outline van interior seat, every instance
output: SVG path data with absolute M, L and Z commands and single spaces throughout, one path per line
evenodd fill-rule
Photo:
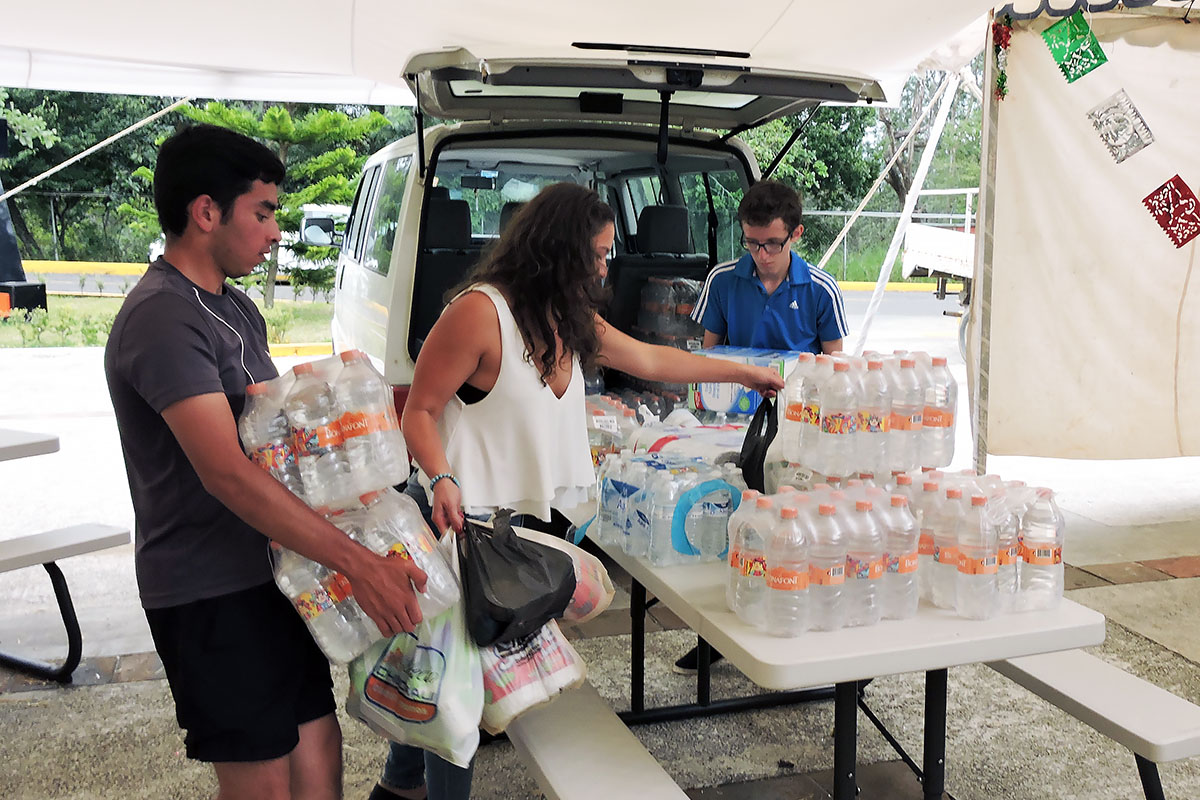
M 516 212 L 526 203 L 510 201 L 504 203 L 500 211 L 498 227 L 498 234 L 503 235 Z
M 611 288 L 612 294 L 606 319 L 619 330 L 630 334 L 637 319 L 642 290 L 650 277 L 680 277 L 702 281 L 710 268 L 707 254 L 691 252 L 687 207 L 680 205 L 656 205 L 643 208 L 638 218 L 636 241 L 639 252 L 616 256 L 610 262 L 607 282 Z
M 472 227 L 470 207 L 468 201 L 431 196 L 428 201 L 423 239 L 416 263 L 410 320 L 409 347 L 414 357 L 445 305 L 444 295 L 463 280 L 479 258 L 481 252 L 472 246 Z

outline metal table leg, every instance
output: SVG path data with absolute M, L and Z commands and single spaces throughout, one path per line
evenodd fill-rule
M 645 681 L 644 670 L 646 595 L 645 587 L 634 579 L 631 588 L 631 676 L 630 699 L 631 711 L 635 714 L 641 713 L 645 707 Z
M 707 641 L 697 636 L 697 703 L 701 706 L 709 706 L 711 701 L 711 648 Z
M 49 575 L 56 597 L 68 638 L 68 653 L 62 665 L 57 667 L 42 662 L 31 660 L 8 654 L 0 653 L 0 665 L 4 665 L 40 678 L 61 683 L 69 683 L 73 673 L 80 662 L 82 649 L 81 632 L 65 578 L 55 562 L 42 564 Z
M 946 706 L 947 669 L 927 671 L 925 686 L 925 701 L 923 795 L 925 800 L 941 800 L 944 791 L 945 771 Z
M 857 717 L 858 682 L 853 682 L 837 683 L 835 690 L 835 713 L 834 736 L 835 742 L 834 765 L 834 800 L 854 800 L 857 794 L 856 773 Z

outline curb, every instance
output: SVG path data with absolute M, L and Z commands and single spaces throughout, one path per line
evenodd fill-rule
M 333 354 L 332 343 L 325 342 L 323 343 L 286 343 L 269 345 L 269 352 L 271 357 L 308 356 L 324 356 Z

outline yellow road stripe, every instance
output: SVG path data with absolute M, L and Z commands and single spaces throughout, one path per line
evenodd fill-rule
M 139 264 L 116 262 L 52 261 L 43 260 L 23 260 L 23 267 L 26 273 L 43 274 L 97 274 L 139 276 L 147 270 L 148 264 Z

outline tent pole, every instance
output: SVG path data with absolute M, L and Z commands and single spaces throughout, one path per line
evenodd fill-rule
M 829 246 L 817 265 L 819 269 L 823 269 L 867 204 L 884 181 L 888 173 L 920 129 L 924 121 L 934 106 L 945 87 L 944 82 L 918 118 L 913 124 L 907 136 L 897 147 L 891 158 L 883 168 L 875 181 L 866 193 L 860 203 L 848 218 L 842 229 Z
M 157 119 L 191 101 L 194 98 L 188 97 L 180 100 L 92 146 L 11 190 L 0 195 L 0 203 L 39 182 L 45 178 L 62 170 Z
M 854 352 L 857 356 L 863 351 L 874 316 L 880 304 L 896 258 L 925 181 L 951 109 L 954 103 L 961 80 L 957 73 L 947 73 L 938 92 L 941 96 L 941 101 L 926 144 L 923 149 L 920 160 L 890 244 L 881 267 L 877 282 L 866 312 Z
M 972 293 L 967 312 L 969 316 L 968 343 L 973 332 L 976 340 L 974 371 L 969 358 L 967 375 L 971 388 L 971 405 L 975 468 L 978 474 L 986 473 L 988 445 L 987 437 L 989 390 L 991 304 L 993 277 L 993 237 L 999 101 L 994 90 L 996 79 L 992 32 L 994 13 L 989 15 L 985 48 L 983 86 L 988 90 L 984 96 L 981 139 L 981 182 L 976 220 L 975 263 Z

